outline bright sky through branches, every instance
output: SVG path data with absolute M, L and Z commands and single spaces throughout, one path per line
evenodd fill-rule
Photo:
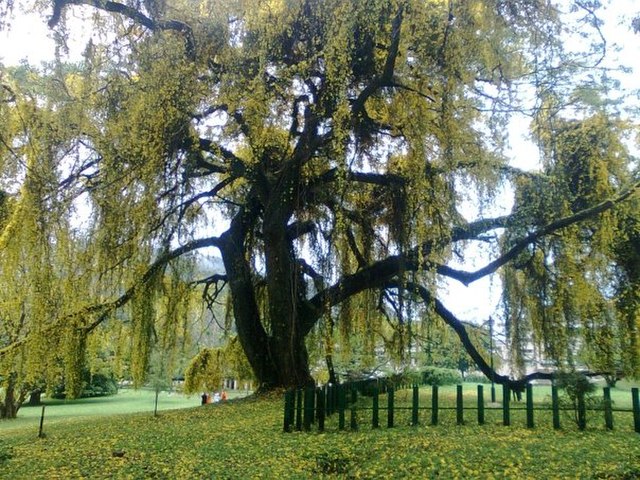
M 631 25 L 632 19 L 640 13 L 640 4 L 635 0 L 611 0 L 602 14 L 605 22 L 602 32 L 607 42 L 607 57 L 602 66 L 612 69 L 611 77 L 621 80 L 621 89 L 614 97 L 622 93 L 631 94 L 628 100 L 630 106 L 639 107 L 640 103 L 637 91 L 640 90 L 640 34 L 634 34 Z M 18 15 L 18 1 L 8 29 L 0 32 L 0 62 L 6 65 L 16 65 L 23 59 L 34 65 L 55 58 L 56 46 L 53 39 L 55 34 L 46 25 L 47 18 L 35 13 Z M 500 290 L 499 279 L 494 275 L 465 287 L 453 281 L 447 287 L 454 313 L 467 320 L 481 322 L 496 311 Z M 74 6 L 68 9 L 68 24 L 69 38 L 67 42 L 68 52 L 61 52 L 62 59 L 78 60 L 86 44 L 92 38 L 99 42 L 90 20 L 93 9 Z M 510 148 L 506 151 L 512 166 L 525 169 L 537 168 L 537 149 L 528 139 L 528 119 L 524 117 L 514 117 L 510 125 Z M 467 269 L 474 269 L 485 263 L 486 257 L 479 249 L 476 259 L 457 266 Z M 503 195 L 504 201 L 491 214 L 506 213 L 511 207 L 511 195 L 507 192 Z M 463 212 L 468 219 L 479 215 L 472 197 L 468 203 L 468 212 Z M 567 39 L 567 45 L 579 47 L 580 38 Z M 628 73 L 612 71 L 620 66 L 628 67 L 633 70 Z M 492 277 L 497 284 L 492 287 Z M 616 46 L 621 50 L 616 52 Z

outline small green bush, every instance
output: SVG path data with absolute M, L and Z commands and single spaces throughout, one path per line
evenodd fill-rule
M 12 456 L 11 448 L 5 445 L 0 441 L 0 465 L 6 461 L 11 459 L 13 455 Z
M 462 382 L 462 378 L 460 374 L 457 370 L 437 367 L 427 367 L 422 370 L 422 383 L 429 385 L 435 385 L 439 386 L 446 385 L 457 384 Z
M 87 370 L 83 374 L 84 386 L 80 398 L 87 398 L 113 395 L 117 393 L 117 385 L 115 380 L 113 377 L 103 374 L 98 373 L 91 375 Z M 64 382 L 55 387 L 51 395 L 52 398 L 61 399 L 66 398 L 66 388 Z
M 316 456 L 316 464 L 315 473 L 322 475 L 342 475 L 347 473 L 352 464 L 353 460 L 341 453 L 337 452 L 335 453 L 321 453 Z
M 467 374 L 465 377 L 465 382 L 482 384 L 483 383 L 487 383 L 491 381 L 491 379 L 487 377 L 483 374 L 479 372 L 473 372 L 475 373 Z
M 373 396 L 376 389 L 380 394 L 386 391 L 387 386 L 392 383 L 386 378 L 382 379 L 366 379 L 354 381 L 355 386 L 359 394 L 365 396 L 369 397 Z
M 564 390 L 565 394 L 560 398 L 561 406 L 570 408 L 576 424 L 580 430 L 585 430 L 587 423 L 587 416 L 589 411 L 602 408 L 602 400 L 594 396 L 597 387 L 584 375 L 578 372 L 572 371 L 558 374 L 557 379 L 557 386 Z
M 408 386 L 421 383 L 422 377 L 421 372 L 413 370 L 406 370 L 400 373 L 395 373 L 388 376 L 386 378 L 387 385 L 392 386 L 395 388 L 399 388 L 403 386 Z
M 117 393 L 117 385 L 114 378 L 101 374 L 94 374 L 91 378 L 91 380 L 85 387 L 82 393 L 82 397 L 95 397 L 113 395 Z

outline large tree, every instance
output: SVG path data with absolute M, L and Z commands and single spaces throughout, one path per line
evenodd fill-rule
M 144 365 L 154 333 L 152 300 L 163 292 L 158 286 L 167 265 L 200 249 L 218 249 L 226 273 L 192 279 L 194 288 L 205 288 L 205 300 L 228 290 L 238 337 L 262 388 L 311 383 L 306 339 L 319 328 L 330 330 L 337 321 L 366 332 L 376 322 L 392 319 L 399 349 L 409 347 L 417 303 L 453 328 L 482 372 L 493 374 L 461 322 L 447 307 L 438 285 L 445 276 L 466 285 L 504 269 L 506 325 L 517 349 L 530 340 L 542 344 L 561 365 L 572 357 L 568 342 L 589 329 L 574 329 L 579 308 L 570 300 L 579 286 L 580 298 L 594 295 L 625 309 L 618 326 L 631 347 L 624 367 L 637 372 L 638 300 L 624 285 L 634 275 L 632 239 L 638 177 L 619 138 L 626 125 L 602 120 L 594 127 L 608 135 L 609 143 L 588 149 L 582 131 L 605 115 L 576 110 L 576 101 L 600 81 L 599 48 L 578 55 L 562 51 L 567 29 L 599 36 L 598 19 L 585 2 L 572 2 L 572 24 L 565 25 L 560 7 L 547 1 L 473 0 L 462 2 L 389 0 L 154 1 L 54 0 L 47 21 L 62 42 L 76 26 L 70 13 L 93 14 L 100 33 L 85 48 L 83 60 L 71 67 L 58 61 L 35 75 L 59 86 L 37 95 L 5 73 L 1 109 L 14 112 L 12 125 L 0 125 L 3 175 L 24 180 L 24 190 L 12 192 L 15 203 L 46 220 L 43 232 L 59 227 L 61 218 L 83 218 L 81 226 L 71 226 L 84 259 L 82 272 L 56 273 L 83 293 L 63 308 L 29 316 L 28 325 L 0 351 L 4 358 L 28 347 L 31 337 L 71 328 L 76 340 L 118 321 L 117 310 L 130 303 L 135 352 Z M 510 166 L 503 153 L 507 121 L 514 111 L 530 115 L 545 165 L 543 172 L 524 172 Z M 453 268 L 450 260 L 478 242 L 494 246 L 486 265 L 472 272 Z M 29 174 L 45 168 L 41 178 L 59 212 L 43 202 L 29 205 Z M 497 217 L 490 213 L 505 184 L 516 191 L 515 209 Z M 1 245 L 8 252 L 22 250 L 28 270 L 35 275 L 43 254 L 33 256 L 8 240 Z M 40 136 L 56 147 L 25 161 L 31 139 Z M 22 119 L 43 110 L 57 121 L 26 125 Z M 482 207 L 478 218 L 466 219 L 463 205 L 469 198 Z M 494 374 L 495 381 L 517 385 L 523 379 Z M 52 295 L 54 285 L 44 284 L 33 296 Z M 60 243 L 43 234 L 50 251 L 59 251 Z M 567 104 L 578 121 L 561 120 Z M 30 114 L 14 113 L 25 104 Z M 617 235 L 628 225 L 628 237 Z

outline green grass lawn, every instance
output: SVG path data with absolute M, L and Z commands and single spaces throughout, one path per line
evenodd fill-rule
M 324 433 L 282 432 L 283 395 L 241 399 L 219 404 L 164 411 L 154 419 L 152 403 L 143 413 L 124 414 L 128 407 L 104 406 L 100 415 L 73 415 L 45 424 L 46 438 L 38 439 L 33 425 L 0 430 L 0 478 L 21 479 L 128 478 L 186 479 L 195 478 L 235 479 L 396 478 L 480 478 L 546 479 L 557 478 L 595 478 L 630 479 L 640 477 L 640 438 L 627 423 L 620 422 L 612 433 L 595 424 L 583 433 L 568 425 L 558 432 L 544 425 L 531 430 L 516 424 L 506 428 L 492 421 L 480 427 L 471 421 L 461 427 L 449 422 L 433 427 L 426 422 L 413 428 L 399 422 L 395 429 L 372 429 L 365 424 L 357 431 L 334 431 Z M 135 393 L 119 398 L 135 404 Z M 192 397 L 192 404 L 199 404 L 197 397 Z
M 637 385 L 632 383 L 619 382 L 618 388 L 611 388 L 614 428 L 633 429 L 633 422 L 631 388 Z M 550 427 L 553 425 L 551 406 L 551 386 L 537 385 L 533 387 L 534 417 L 534 425 Z M 439 386 L 439 411 L 438 422 L 444 425 L 456 425 L 456 385 Z M 484 391 L 485 423 L 501 426 L 503 421 L 502 398 L 503 393 L 500 385 L 496 385 L 496 403 L 491 403 L 491 384 L 483 384 Z M 411 388 L 395 391 L 394 411 L 397 425 L 409 425 L 412 421 L 412 403 L 413 397 Z M 478 385 L 468 383 L 463 385 L 464 423 L 469 424 L 477 423 Z M 588 427 L 605 429 L 605 420 L 601 405 L 597 401 L 603 399 L 602 385 L 598 385 L 592 397 L 596 401 L 593 407 L 599 409 L 588 411 Z M 421 387 L 419 391 L 419 423 L 431 424 L 432 387 Z M 510 419 L 512 425 L 525 426 L 527 422 L 525 396 L 524 392 L 521 401 L 510 400 Z M 361 426 L 367 428 L 372 418 L 372 397 L 362 396 L 358 400 L 358 421 Z M 574 410 L 566 403 L 560 390 L 561 407 L 560 416 L 561 425 L 568 430 L 577 429 Z M 386 417 L 387 395 L 379 395 L 379 425 L 386 425 Z M 327 423 L 327 429 L 338 429 L 336 421 L 333 417 Z
M 141 412 L 153 412 L 155 404 L 155 393 L 147 389 L 120 389 L 117 395 L 102 397 L 78 399 L 68 401 L 43 398 L 43 404 L 45 408 L 45 428 L 60 422 L 79 420 L 83 422 L 85 417 L 120 415 Z M 25 405 L 19 411 L 18 418 L 14 420 L 0 421 L 0 438 L 5 435 L 17 430 L 28 429 L 38 431 L 43 406 L 31 406 Z M 173 392 L 160 392 L 158 399 L 158 411 L 177 409 L 182 409 L 199 405 L 201 401 L 199 395 L 189 396 Z M 228 394 L 233 397 L 245 394 L 232 392 Z

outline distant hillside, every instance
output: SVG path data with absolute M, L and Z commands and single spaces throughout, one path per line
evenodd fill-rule
M 207 276 L 215 274 L 225 274 L 225 269 L 221 257 L 210 255 L 197 255 L 196 259 L 197 265 L 197 270 L 199 274 L 203 276 Z

